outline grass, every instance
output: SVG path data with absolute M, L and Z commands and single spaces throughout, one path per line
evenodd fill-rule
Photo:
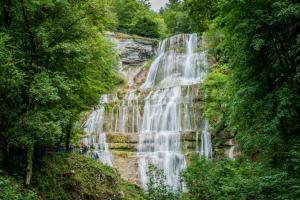
M 122 179 L 120 177 L 115 170 L 96 161 L 82 155 L 74 153 L 67 154 L 59 153 L 51 153 L 44 158 L 42 163 L 43 167 L 39 170 L 34 172 L 33 185 L 40 193 L 41 199 L 54 200 L 84 199 L 91 200 L 117 200 L 121 199 L 128 200 L 140 200 L 145 199 L 143 191 L 138 186 L 128 183 Z

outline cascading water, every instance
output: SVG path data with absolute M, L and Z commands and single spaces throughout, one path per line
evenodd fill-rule
M 136 93 L 136 91 L 131 91 L 127 93 L 126 94 L 121 102 L 116 96 L 112 96 L 109 102 L 113 104 L 114 105 L 109 114 L 108 118 L 110 119 L 110 123 L 108 127 L 107 126 L 107 130 L 111 132 L 122 133 L 138 133 L 140 128 L 140 122 L 141 118 L 139 108 L 139 103 L 138 99 L 139 97 Z
M 145 103 L 142 126 L 140 131 L 139 154 L 139 168 L 141 184 L 147 189 L 147 171 L 150 164 L 162 169 L 166 178 L 166 183 L 174 189 L 182 188 L 180 181 L 180 174 L 186 166 L 186 160 L 182 150 L 181 139 L 181 134 L 185 132 L 198 130 L 198 123 L 189 108 L 192 104 L 195 97 L 195 92 L 190 91 L 193 86 L 198 84 L 205 79 L 208 69 L 208 64 L 206 60 L 204 52 L 196 52 L 198 45 L 198 39 L 197 34 L 180 34 L 164 40 L 160 43 L 158 52 L 159 54 L 152 64 L 145 82 L 140 88 L 142 90 L 152 90 L 145 99 Z M 208 131 L 208 124 L 206 121 L 204 130 L 201 136 L 201 154 L 208 158 L 212 157 L 212 153 L 210 139 L 210 135 Z
M 205 120 L 204 127 L 204 129 L 201 135 L 201 146 L 200 155 L 205 156 L 207 158 L 212 158 L 212 150 L 211 137 L 209 131 L 209 127 L 208 120 Z
M 228 151 L 228 158 L 232 160 L 235 160 L 235 145 L 232 138 L 231 140 L 230 138 L 229 143 L 230 147 Z
M 90 115 L 86 123 L 84 130 L 86 134 L 84 139 L 83 140 L 84 145 L 87 147 L 93 147 L 90 149 L 94 149 L 90 153 L 94 159 L 100 160 L 103 163 L 107 165 L 112 166 L 112 157 L 108 147 L 108 144 L 106 142 L 106 135 L 103 131 L 104 113 L 104 104 L 108 102 L 108 97 L 107 95 L 103 95 L 100 100 L 98 109 L 94 110 Z
M 197 34 L 180 34 L 164 40 L 160 43 L 158 52 L 159 54 L 152 64 L 145 82 L 141 87 L 141 89 L 145 89 L 150 88 L 155 86 L 160 87 L 168 87 L 197 84 L 206 78 L 208 68 L 208 64 L 205 55 L 204 51 L 199 52 L 195 52 L 198 46 L 198 39 Z
M 133 174 L 137 171 L 135 167 L 138 166 L 138 173 L 134 179 L 146 189 L 148 180 L 147 173 L 151 164 L 162 170 L 166 178 L 166 182 L 172 189 L 183 189 L 184 187 L 180 180 L 180 173 L 186 168 L 187 164 L 184 148 L 196 150 L 199 154 L 208 158 L 212 158 L 212 147 L 210 138 L 208 122 L 201 115 L 201 110 L 199 107 L 201 99 L 201 95 L 199 91 L 199 84 L 206 78 L 209 68 L 206 58 L 206 53 L 201 49 L 204 41 L 195 34 L 180 34 L 161 41 L 159 45 L 157 57 L 153 62 L 150 68 L 145 82 L 138 88 L 121 93 L 102 96 L 98 109 L 92 112 L 87 121 L 85 130 L 86 134 L 84 142 L 87 147 L 93 147 L 91 151 L 93 157 L 108 165 L 112 165 L 112 157 L 109 151 L 105 131 L 108 135 L 108 139 L 110 148 L 121 149 L 120 155 L 124 155 L 124 148 L 137 144 L 134 148 L 139 151 L 135 155 L 129 154 L 128 158 L 135 163 L 131 164 L 122 161 L 118 162 L 116 151 L 112 151 L 114 154 L 114 165 L 122 171 L 128 173 L 127 178 L 131 180 Z M 125 146 L 122 144 L 126 137 L 128 142 Z M 108 109 L 104 111 L 104 104 L 106 104 Z M 129 173 L 129 166 L 134 169 Z M 185 144 L 185 137 L 189 138 Z M 121 137 L 114 142 L 117 136 Z

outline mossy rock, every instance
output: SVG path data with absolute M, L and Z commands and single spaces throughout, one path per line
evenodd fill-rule
M 115 37 L 118 39 L 122 40 L 131 39 L 137 42 L 150 45 L 158 45 L 159 40 L 158 39 L 150 38 L 145 37 L 137 35 L 130 35 L 123 33 L 115 33 Z
M 107 133 L 106 136 L 106 141 L 109 143 L 138 143 L 139 141 L 139 135 L 134 133 Z
M 106 200 L 136 200 L 145 199 L 142 191 L 138 186 L 130 184 L 120 178 L 120 177 L 115 170 L 92 159 L 79 154 L 72 153 L 68 154 L 60 153 L 51 153 L 44 158 L 42 162 L 42 168 L 34 171 L 33 180 L 32 182 L 34 187 L 40 192 L 41 199 L 54 200 Z
M 134 151 L 134 152 L 137 151 L 137 144 L 129 143 L 109 143 L 109 149 L 119 150 Z

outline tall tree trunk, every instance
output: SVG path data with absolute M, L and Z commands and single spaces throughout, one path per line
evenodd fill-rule
M 66 137 L 66 151 L 69 152 L 70 152 L 70 145 L 71 131 L 72 124 L 70 120 L 68 126 L 67 124 Z
M 4 156 L 2 162 L 5 170 L 7 171 L 9 170 L 10 162 L 10 145 L 7 145 L 5 151 Z
M 5 27 L 8 27 L 10 24 L 11 19 L 10 6 L 10 1 L 6 0 L 3 0 L 2 3 L 2 7 L 3 19 Z
M 29 187 L 32 175 L 33 158 L 34 149 L 34 145 L 33 145 L 29 147 L 28 146 L 27 153 L 27 160 L 26 158 L 27 163 L 26 172 L 25 183 L 25 187 Z

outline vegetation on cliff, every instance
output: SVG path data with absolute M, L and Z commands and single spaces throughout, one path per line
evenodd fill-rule
M 297 199 L 300 195 L 300 123 L 300 48 L 300 3 L 295 0 L 184 0 L 170 0 L 166 7 L 158 13 L 151 11 L 147 0 L 90 0 L 86 1 L 52 0 L 3 0 L 0 4 L 0 155 L 0 199 L 7 199 L 84 199 L 144 199 L 143 193 L 135 186 L 125 183 L 114 170 L 82 156 L 75 154 L 48 153 L 52 151 L 59 151 L 63 145 L 65 153 L 69 151 L 71 140 L 77 138 L 80 132 L 73 124 L 80 119 L 80 114 L 96 105 L 101 94 L 106 93 L 122 81 L 115 72 L 116 58 L 113 46 L 104 36 L 105 31 L 118 31 L 148 37 L 158 38 L 177 33 L 197 32 L 205 36 L 209 53 L 215 60 L 215 66 L 202 87 L 206 95 L 203 106 L 204 114 L 209 120 L 212 127 L 213 137 L 218 137 L 225 131 L 233 134 L 238 145 L 239 157 L 236 161 L 224 159 L 210 161 L 195 159 L 183 175 L 189 191 L 183 195 L 182 199 Z M 171 194 L 164 188 L 156 195 L 156 189 L 150 190 L 150 199 L 179 199 Z
M 299 2 L 290 0 L 242 1 L 225 1 L 185 0 L 186 6 L 190 18 L 191 30 L 204 31 L 209 51 L 216 59 L 214 67 L 203 87 L 206 97 L 203 107 L 205 116 L 209 119 L 212 126 L 214 137 L 219 137 L 224 131 L 234 133 L 237 144 L 240 158 L 235 161 L 222 160 L 210 161 L 197 160 L 188 169 L 185 176 L 192 197 L 196 199 L 298 199 L 300 194 L 300 179 L 299 175 L 300 151 L 299 125 L 300 111 L 300 101 L 299 62 L 300 47 L 299 32 L 300 6 Z
M 157 38 L 166 36 L 167 31 L 166 26 L 163 19 L 159 14 L 155 12 L 150 9 L 150 4 L 148 0 L 113 0 L 112 3 L 117 19 L 117 23 L 116 30 L 120 32 L 139 35 L 141 36 L 148 37 Z
M 28 1 L 2 1 L 0 16 L 0 127 L 0 154 L 1 168 L 11 175 L 24 177 L 24 183 L 28 187 L 31 181 L 33 168 L 37 160 L 41 158 L 45 152 L 65 145 L 65 151 L 69 150 L 70 142 L 76 132 L 74 124 L 79 118 L 81 112 L 97 104 L 101 94 L 109 90 L 120 81 L 113 68 L 116 63 L 115 53 L 112 45 L 103 35 L 104 30 L 108 29 L 114 24 L 108 1 L 69 1 L 65 0 L 59 1 L 41 1 L 32 0 Z

